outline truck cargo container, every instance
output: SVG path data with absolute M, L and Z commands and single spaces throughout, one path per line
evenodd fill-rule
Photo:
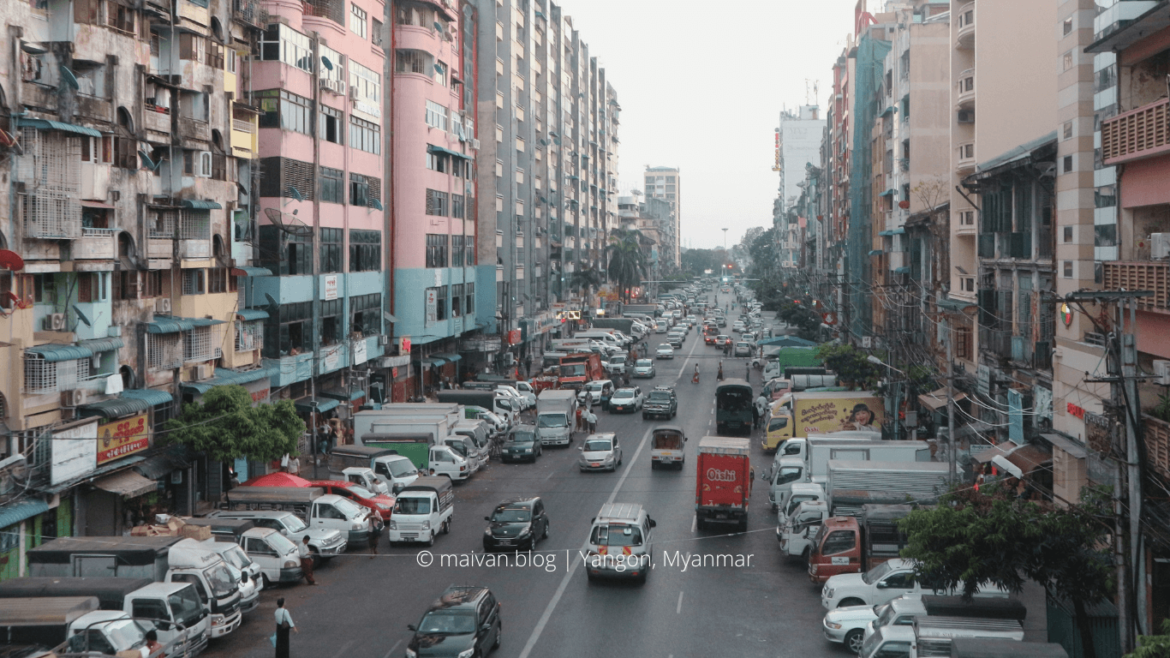
M 753 474 L 750 463 L 750 445 L 747 439 L 713 436 L 700 438 L 697 462 L 696 503 L 696 524 L 699 529 L 705 529 L 712 524 L 733 524 L 742 532 L 748 529 L 748 506 Z

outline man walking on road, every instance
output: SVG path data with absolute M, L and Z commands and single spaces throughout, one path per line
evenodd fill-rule
M 311 552 L 309 548 L 309 537 L 305 535 L 299 548 L 300 561 L 304 577 L 309 584 L 314 586 L 317 584 L 314 577 L 313 570 L 313 561 Z
M 595 434 L 597 425 L 597 416 L 590 410 L 586 411 L 585 417 L 588 427 L 589 434 Z

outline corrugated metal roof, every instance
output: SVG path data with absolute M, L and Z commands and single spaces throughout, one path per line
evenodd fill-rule
M 244 321 L 264 320 L 270 317 L 269 313 L 265 310 L 253 308 L 241 309 L 236 312 L 237 319 Z
M 116 350 L 124 347 L 124 341 L 119 337 L 110 337 L 106 338 L 79 341 L 77 345 L 90 349 L 95 353 Z
M 26 353 L 38 354 L 47 362 L 57 362 L 92 357 L 94 353 L 91 349 L 75 345 L 48 344 L 26 348 Z
M 200 382 L 186 382 L 181 385 L 181 390 L 188 392 L 194 392 L 202 395 L 215 386 L 228 385 L 240 385 L 253 382 L 269 376 L 268 368 L 263 368 L 247 371 L 238 371 L 217 368 L 213 379 Z
M 15 524 L 49 510 L 48 503 L 40 499 L 25 499 L 12 504 L 0 507 L 0 528 L 4 528 Z
M 79 407 L 83 417 L 100 416 L 106 418 L 117 418 L 132 415 L 149 409 L 151 405 L 144 400 L 129 398 L 116 398 L 92 403 L 84 404 Z
M 255 277 L 264 276 L 273 276 L 272 271 L 267 268 L 252 266 L 244 266 L 240 267 L 236 267 L 232 269 L 232 274 L 238 276 L 251 276 Z
M 322 391 L 318 392 L 318 396 L 343 401 L 353 401 L 365 396 L 365 391 L 361 389 L 357 389 L 348 393 L 340 390 Z
M 181 207 L 191 209 L 209 210 L 216 209 L 222 209 L 222 205 L 217 202 L 209 200 L 191 199 L 185 199 L 181 201 Z
M 125 390 L 120 394 L 124 398 L 144 400 L 152 406 L 171 402 L 173 398 L 171 394 L 167 392 L 153 389 L 132 389 Z
M 315 406 L 312 399 L 307 399 L 299 401 L 295 404 L 297 411 L 308 413 L 314 411 L 321 413 L 335 409 L 339 404 L 339 400 L 327 398 L 324 399 L 318 398 Z
M 186 446 L 177 444 L 165 447 L 133 467 L 138 473 L 153 480 L 157 480 L 178 469 L 186 468 L 189 464 L 186 458 Z
M 97 130 L 90 128 L 53 120 L 22 118 L 19 122 L 19 126 L 25 126 L 37 128 L 44 130 L 55 130 L 101 138 L 102 134 Z
M 157 484 L 154 480 L 146 478 L 132 470 L 127 470 L 97 480 L 93 483 L 95 487 L 112 493 L 130 497 L 142 495 L 157 490 Z
M 189 320 L 196 327 L 202 327 L 216 325 L 225 323 L 225 321 L 216 319 L 204 318 L 194 318 Z
M 183 331 L 188 331 L 195 327 L 193 322 L 187 319 L 172 317 L 164 317 L 156 316 L 154 321 L 146 324 L 147 333 L 154 334 L 158 334 L 177 333 Z

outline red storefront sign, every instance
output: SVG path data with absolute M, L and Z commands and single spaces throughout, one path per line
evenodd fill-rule
M 507 339 L 508 344 L 511 345 L 519 344 L 521 341 L 521 331 L 517 329 L 518 330 L 512 330 L 508 332 Z

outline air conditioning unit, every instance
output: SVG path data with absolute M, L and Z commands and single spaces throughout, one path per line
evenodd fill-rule
M 341 95 L 346 95 L 346 82 L 340 80 L 326 79 L 321 79 L 320 84 L 322 89 Z
M 155 313 L 159 314 L 170 315 L 172 307 L 170 298 L 161 298 L 156 300 L 155 305 Z
M 199 381 L 206 381 L 213 378 L 215 375 L 215 367 L 213 363 L 204 363 L 198 365 L 195 372 L 196 380 Z
M 349 93 L 350 99 L 355 101 L 359 100 L 358 93 L 358 88 L 350 86 Z
M 480 141 L 474 138 L 470 140 L 472 145 L 472 148 L 477 150 L 480 149 Z
M 1170 386 L 1170 360 L 1153 360 L 1153 369 L 1155 376 L 1155 383 L 1159 385 Z
M 384 347 L 389 345 L 389 336 L 384 334 L 378 336 L 378 341 L 379 345 Z
M 66 326 L 65 314 L 61 313 L 55 313 L 45 317 L 44 322 L 44 328 L 48 331 L 64 331 Z
M 1150 237 L 1151 259 L 1162 259 L 1170 257 L 1170 233 L 1152 233 Z
M 961 124 L 967 124 L 974 123 L 975 119 L 975 114 L 974 110 L 960 110 L 957 114 L 957 122 Z
M 87 391 L 84 389 L 74 389 L 74 390 L 61 391 L 61 407 L 78 407 L 85 403 Z

